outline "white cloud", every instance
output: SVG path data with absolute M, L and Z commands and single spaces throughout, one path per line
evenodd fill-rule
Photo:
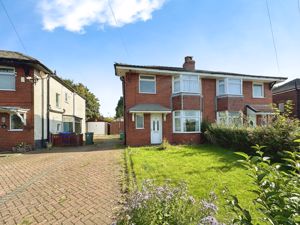
M 85 27 L 95 23 L 101 26 L 105 25 L 114 26 L 121 26 L 138 21 L 146 21 L 152 18 L 153 11 L 160 9 L 166 0 L 41 0 L 38 6 L 40 13 L 43 18 L 43 25 L 44 29 L 51 31 L 58 27 L 62 27 L 69 31 L 76 32 L 83 32 Z M 110 8 L 111 5 L 112 11 Z

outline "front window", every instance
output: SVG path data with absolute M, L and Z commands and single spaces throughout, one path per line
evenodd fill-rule
M 222 111 L 217 113 L 217 123 L 221 125 L 231 126 L 235 126 L 237 127 L 242 125 L 243 123 L 242 113 L 240 112 L 234 112 Z
M 200 93 L 200 83 L 199 76 L 197 75 L 177 75 L 179 76 L 175 76 L 173 82 L 173 92 L 176 93 L 182 92 L 189 93 Z
M 142 93 L 155 94 L 156 92 L 156 81 L 155 76 L 151 76 L 141 75 L 139 78 L 139 92 Z
M 135 121 L 136 129 L 143 129 L 144 127 L 144 115 L 142 114 L 136 114 L 135 117 Z
M 21 118 L 22 117 L 24 121 L 25 117 L 25 115 L 23 114 L 18 115 L 16 114 L 11 114 L 10 117 L 10 130 L 23 130 L 24 123 L 23 122 Z
M 82 133 L 82 119 L 80 118 L 75 118 L 75 133 L 80 134 Z
M 201 122 L 200 113 L 201 115 L 200 111 L 190 110 L 191 111 L 186 110 L 182 110 L 180 111 L 175 111 L 173 114 L 173 129 L 175 133 L 196 133 L 200 132 L 200 120 Z
M 218 85 L 217 87 L 218 95 L 242 95 L 242 81 L 241 79 L 231 78 L 224 78 L 226 79 L 222 79 L 218 80 Z
M 263 98 L 264 95 L 263 90 L 263 84 L 253 84 L 253 97 L 256 98 Z
M 15 71 L 13 68 L 0 68 L 0 90 L 15 90 L 16 88 L 15 82 L 16 78 Z

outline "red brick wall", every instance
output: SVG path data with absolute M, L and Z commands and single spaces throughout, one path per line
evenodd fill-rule
M 16 91 L 0 91 L 0 106 L 10 106 L 21 107 L 27 109 L 31 109 L 26 113 L 27 119 L 27 125 L 25 126 L 23 131 L 9 131 L 10 124 L 9 123 L 9 114 L 5 114 L 1 113 L 0 116 L 0 122 L 2 125 L 1 120 L 2 116 L 5 116 L 7 128 L 5 129 L 0 127 L 0 151 L 11 150 L 11 147 L 15 146 L 17 143 L 24 142 L 33 146 L 34 146 L 34 119 L 33 96 L 33 84 L 28 81 L 24 83 L 21 82 L 21 76 L 24 75 L 24 71 L 22 67 L 17 67 L 16 70 L 17 74 L 16 79 Z M 29 72 L 33 73 L 33 69 Z
M 139 94 L 139 75 L 135 73 L 128 73 L 125 78 L 125 106 L 126 104 L 125 116 L 126 144 L 131 146 L 144 145 L 149 145 L 151 141 L 150 138 L 150 114 L 144 114 L 144 129 L 135 129 L 135 122 L 132 121 L 132 114 L 128 114 L 128 109 L 137 104 L 158 104 L 174 110 L 186 109 L 184 110 L 201 110 L 203 119 L 205 119 L 211 122 L 215 122 L 216 118 L 216 109 L 218 106 L 218 111 L 222 111 L 226 110 L 237 111 L 245 109 L 245 104 L 268 104 L 272 102 L 271 94 L 268 83 L 264 85 L 264 92 L 265 98 L 256 99 L 252 98 L 252 82 L 246 81 L 243 82 L 243 93 L 244 97 L 225 97 L 217 99 L 216 96 L 216 79 L 202 79 L 202 93 L 203 97 L 199 96 L 184 95 L 172 96 L 172 76 L 158 75 L 156 77 L 156 94 Z M 168 139 L 169 143 L 201 143 L 201 134 L 174 134 L 172 126 L 172 115 L 168 114 L 166 119 L 163 123 L 163 137 Z
M 277 94 L 273 94 L 273 102 L 277 104 L 278 105 L 280 103 L 284 103 L 289 100 L 291 100 L 292 101 L 294 105 L 293 112 L 293 116 L 298 117 L 300 120 L 300 109 L 299 111 L 300 105 L 299 107 L 300 100 L 297 100 L 297 98 L 300 99 L 300 93 L 299 89 L 298 91 L 294 89 L 295 90 L 293 90 L 286 92 Z
M 203 112 L 202 114 L 203 120 L 206 120 L 213 123 L 216 119 L 216 80 L 214 79 L 202 79 L 202 85 L 203 105 Z
M 114 135 L 115 134 L 119 134 L 124 131 L 124 122 L 122 121 L 113 121 L 115 122 L 111 122 L 110 125 L 110 134 Z
M 221 97 L 217 99 L 217 111 L 227 111 L 225 110 L 234 111 L 241 111 L 239 110 L 245 111 L 245 105 L 250 104 L 254 105 L 257 104 L 264 104 L 264 105 L 273 103 L 272 102 L 272 93 L 270 89 L 269 88 L 269 84 L 267 83 L 264 84 L 264 98 L 253 98 L 252 91 L 252 82 L 250 81 L 244 81 L 243 84 L 243 97 Z

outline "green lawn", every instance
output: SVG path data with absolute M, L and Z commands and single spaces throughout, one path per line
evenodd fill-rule
M 253 207 L 252 200 L 255 196 L 249 190 L 252 186 L 246 170 L 239 166 L 237 162 L 239 156 L 235 155 L 232 151 L 210 145 L 201 145 L 199 146 L 172 146 L 167 150 L 159 150 L 155 147 L 128 148 L 126 152 L 128 164 L 132 166 L 128 169 L 134 172 L 138 186 L 140 186 L 143 180 L 149 178 L 154 179 L 159 183 L 163 183 L 166 179 L 170 179 L 175 182 L 184 181 L 188 184 L 190 193 L 196 197 L 202 198 L 207 196 L 210 191 L 214 191 L 219 197 L 218 203 L 220 210 L 219 220 L 229 219 L 230 216 L 224 207 L 225 201 L 221 192 L 226 188 L 233 194 L 237 195 L 240 199 L 241 205 L 253 212 Z

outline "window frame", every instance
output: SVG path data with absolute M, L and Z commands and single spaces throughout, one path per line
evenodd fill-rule
M 243 80 L 242 78 L 230 77 L 225 77 L 227 78 L 223 78 L 217 79 L 216 86 L 217 97 L 218 96 L 243 96 Z M 240 94 L 236 94 L 230 93 L 229 86 L 230 80 L 240 80 Z M 220 91 L 219 87 L 220 81 L 224 81 L 224 93 L 221 94 Z
M 235 126 L 235 124 L 231 123 L 230 122 L 230 118 L 229 114 L 232 113 L 239 113 L 240 115 L 241 122 L 240 126 L 244 126 L 242 125 L 244 124 L 243 119 L 243 115 L 242 111 L 231 111 L 225 110 L 227 111 L 217 111 L 217 121 L 216 121 L 218 125 L 232 126 L 239 127 L 239 126 Z M 225 115 L 225 124 L 220 123 L 220 113 L 224 113 Z
M 134 115 L 135 119 L 135 129 L 144 129 L 144 114 L 142 113 L 137 113 Z M 137 124 L 137 117 L 140 116 L 142 117 L 143 126 L 142 127 L 138 127 Z
M 65 92 L 65 99 L 64 97 L 65 103 L 69 103 L 68 98 L 69 100 L 68 95 L 68 94 L 69 93 Z
M 18 117 L 18 115 L 14 113 L 10 113 L 9 116 L 9 131 L 21 131 L 25 130 L 23 128 L 21 129 L 13 129 L 12 126 L 12 116 L 15 115 Z M 23 116 L 25 122 L 26 120 L 26 113 L 20 113 L 21 116 Z M 23 125 L 25 125 L 24 123 Z
M 173 133 L 178 133 L 176 134 L 185 133 L 190 133 L 192 134 L 201 133 L 201 128 L 202 116 L 202 112 L 199 110 L 176 110 L 172 112 L 173 122 Z M 196 117 L 190 116 L 186 116 L 185 117 L 184 112 L 188 112 L 186 111 L 191 111 L 199 113 L 198 116 L 199 114 L 198 120 L 199 118 L 199 131 L 184 131 L 184 119 L 189 118 L 198 118 Z M 176 119 L 180 118 L 180 131 L 176 131 L 175 122 Z M 179 116 L 175 116 L 175 113 L 178 112 L 181 114 Z
M 202 83 L 200 75 L 196 74 L 177 74 L 179 75 L 172 76 L 172 93 L 175 94 L 181 93 L 194 94 L 201 94 L 202 92 Z M 185 76 L 197 76 L 198 84 L 198 90 L 197 92 L 191 91 L 184 91 L 183 88 L 183 81 Z M 179 82 L 179 91 L 175 91 L 175 80 L 176 82 L 178 78 Z
M 8 75 L 12 77 L 14 77 L 14 88 L 12 89 L 0 89 L 0 91 L 16 91 L 16 76 L 17 76 L 16 72 L 15 67 L 12 67 L 0 66 L 0 69 L 11 69 L 14 71 L 12 72 L 1 72 L 0 70 L 0 77 L 3 73 L 3 75 Z
M 56 108 L 60 109 L 61 107 L 61 94 L 56 92 L 55 97 L 55 102 Z
M 252 84 L 252 97 L 255 98 L 264 98 L 265 97 L 264 94 L 264 83 L 254 82 Z M 256 85 L 260 85 L 262 88 L 262 95 L 260 96 L 255 96 L 254 93 L 254 86 Z
M 142 94 L 156 94 L 156 76 L 154 75 L 146 75 L 140 74 L 139 77 L 139 93 Z M 154 82 L 154 92 L 142 92 L 141 89 L 141 80 L 143 81 L 150 82 Z M 140 78 L 142 77 L 153 77 L 154 79 L 155 80 L 150 80 L 152 81 L 146 79 Z

